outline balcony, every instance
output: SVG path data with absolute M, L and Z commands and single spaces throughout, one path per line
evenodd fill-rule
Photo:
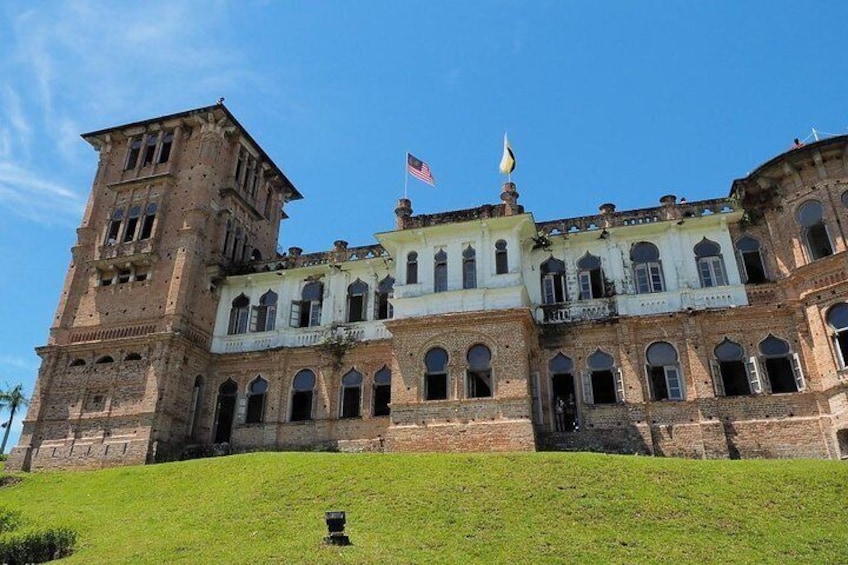
M 540 323 L 551 324 L 604 319 L 617 315 L 617 306 L 614 298 L 602 298 L 604 299 L 585 300 L 569 303 L 563 303 L 538 306 L 535 313 L 536 320 Z
M 213 338 L 211 350 L 214 353 L 236 353 L 258 351 L 282 347 L 292 348 L 313 346 L 321 344 L 334 330 L 330 325 L 306 328 L 293 328 L 287 327 L 267 332 L 238 334 L 234 335 L 218 335 Z M 345 334 L 356 342 L 386 339 L 390 338 L 391 334 L 385 327 L 381 321 L 370 321 L 341 326 Z

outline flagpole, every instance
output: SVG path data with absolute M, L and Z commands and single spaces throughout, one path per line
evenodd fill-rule
M 405 158 L 404 171 L 404 199 L 408 198 L 407 194 L 408 178 L 408 167 L 409 153 L 408 151 Z

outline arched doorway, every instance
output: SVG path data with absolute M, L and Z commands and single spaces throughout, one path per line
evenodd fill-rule
M 219 388 L 218 396 L 216 406 L 215 432 L 214 443 L 222 443 L 230 441 L 235 412 L 238 388 L 236 383 L 229 378 Z

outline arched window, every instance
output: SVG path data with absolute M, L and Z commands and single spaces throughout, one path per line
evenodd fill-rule
M 424 382 L 424 400 L 443 400 L 448 398 L 447 353 L 444 349 L 436 347 L 429 350 L 425 356 L 425 360 L 426 372 Z
M 407 255 L 406 272 L 406 284 L 418 284 L 418 257 L 417 253 L 413 251 Z
M 366 320 L 366 311 L 369 288 L 367 284 L 361 280 L 357 278 L 353 283 L 348 286 L 347 295 L 347 309 L 348 313 L 347 322 L 357 322 Z
M 241 294 L 233 300 L 229 318 L 228 333 L 230 335 L 246 333 L 248 328 L 250 299 L 245 295 Z
M 748 395 L 754 392 L 762 392 L 756 368 L 751 369 L 751 361 L 746 363 L 743 346 L 726 338 L 714 349 L 715 360 L 711 360 L 711 368 L 713 373 L 714 385 L 716 396 L 737 396 Z
M 393 288 L 395 281 L 394 277 L 387 276 L 378 283 L 377 290 L 375 297 L 375 307 L 374 318 L 378 320 L 388 319 L 393 317 L 393 309 L 390 300 L 393 296 Z
M 827 312 L 827 321 L 833 332 L 834 345 L 838 356 L 838 364 L 840 368 L 845 368 L 848 361 L 848 304 L 842 303 L 834 306 Z
M 504 240 L 498 240 L 495 244 L 495 268 L 496 274 L 505 274 L 509 272 L 508 261 L 507 242 Z
M 541 285 L 543 304 L 553 304 L 565 302 L 567 298 L 565 283 L 565 263 L 553 257 L 551 257 L 540 265 Z
M 373 390 L 373 408 L 372 415 L 376 417 L 379 416 L 388 416 L 390 413 L 391 389 L 391 371 L 385 366 L 374 375 Z
M 630 255 L 630 258 L 633 264 L 633 273 L 637 293 L 641 294 L 648 293 L 664 292 L 665 288 L 662 267 L 660 260 L 659 251 L 655 245 L 649 242 L 640 242 L 633 245 Z
M 117 239 L 119 235 L 124 212 L 123 209 L 117 209 L 112 214 L 108 229 L 105 244 L 108 245 L 114 245 L 117 243 Z
M 124 360 L 127 361 L 137 361 L 142 359 L 140 358 L 142 358 L 140 354 L 136 352 L 130 352 L 125 356 Z
M 235 261 L 241 248 L 242 238 L 242 231 L 241 227 L 236 227 L 235 232 L 234 241 L 231 253 L 231 260 Z
M 586 300 L 605 297 L 604 283 L 604 279 L 601 267 L 601 259 L 587 252 L 577 263 L 578 271 L 578 280 L 580 291 L 579 300 Z
M 447 254 L 442 248 L 434 255 L 434 292 L 443 292 L 448 290 L 448 277 Z
M 269 289 L 266 293 L 261 296 L 259 301 L 259 305 L 253 308 L 253 318 L 251 322 L 252 331 L 259 332 L 270 331 L 275 329 L 276 312 L 277 308 L 278 295 Z
M 823 211 L 822 204 L 815 200 L 810 200 L 801 205 L 798 209 L 797 214 L 797 219 L 802 228 L 802 237 L 805 242 L 810 259 L 814 260 L 834 254 L 833 250 L 825 223 L 823 219 Z
M 765 371 L 769 386 L 772 393 L 789 393 L 804 390 L 805 382 L 798 355 L 791 353 L 789 343 L 770 334 L 767 338 L 760 342 L 759 347 L 760 354 L 765 366 Z
M 572 359 L 559 352 L 548 364 L 548 369 L 551 379 L 552 393 L 551 397 L 552 405 L 551 409 L 554 416 L 554 430 L 562 432 L 570 432 L 578 429 L 575 383 L 574 378 L 574 363 Z
M 233 224 L 232 220 L 227 220 L 225 232 L 225 236 L 222 250 L 222 254 L 225 256 L 229 256 L 230 250 L 230 246 L 232 242 L 233 230 Z
M 195 380 L 190 403 L 187 421 L 188 426 L 187 427 L 186 435 L 189 440 L 195 439 L 195 433 L 200 415 L 200 410 L 202 395 L 202 390 L 203 380 L 202 376 L 198 375 Z
M 218 396 L 216 406 L 215 429 L 215 443 L 222 443 L 230 441 L 231 434 L 235 413 L 238 390 L 238 386 L 233 380 L 229 379 L 219 386 Z
M 315 375 L 310 369 L 302 369 L 296 374 L 292 384 L 291 413 L 290 422 L 312 420 L 313 398 L 313 392 L 316 381 Z
M 142 140 L 141 136 L 137 136 L 130 139 L 128 154 L 125 169 L 126 171 L 136 167 L 140 153 L 142 144 Z
M 76 358 L 70 362 L 69 366 L 74 367 L 85 366 L 86 364 L 85 360 L 80 358 Z
M 613 356 L 599 349 L 587 358 L 588 369 L 583 376 L 583 384 L 584 400 L 586 404 L 611 404 L 624 401 L 624 392 L 621 371 L 615 367 Z
M 694 249 L 700 280 L 701 287 L 706 288 L 710 287 L 723 286 L 728 284 L 726 272 L 722 255 L 720 245 L 703 237 L 700 243 L 695 245 Z
M 114 361 L 113 357 L 109 355 L 105 355 L 98 358 L 95 362 L 95 364 L 102 364 L 113 363 Z
M 683 385 L 678 360 L 678 355 L 674 347 L 666 342 L 657 342 L 650 345 L 646 352 L 648 381 L 651 389 L 651 396 L 653 400 L 682 400 L 684 396 Z
M 173 143 L 174 135 L 173 131 L 167 131 L 163 137 L 158 160 L 158 163 L 166 163 L 169 159 L 171 150 Z
M 321 325 L 321 320 L 323 293 L 323 284 L 317 281 L 312 281 L 304 285 L 301 295 L 301 300 L 297 301 L 292 301 L 290 319 L 290 326 L 303 328 Z
M 742 265 L 746 283 L 751 284 L 756 284 L 766 282 L 767 278 L 761 254 L 761 246 L 759 241 L 752 237 L 746 235 L 736 241 L 736 248 Z
M 155 152 L 158 138 L 158 134 L 152 133 L 147 136 L 142 166 L 146 166 L 152 164 L 154 161 Z
M 146 208 L 141 231 L 139 238 L 141 240 L 145 240 L 150 238 L 152 234 L 157 208 L 157 203 L 149 203 Z
M 479 344 L 471 347 L 468 351 L 467 356 L 468 368 L 466 374 L 466 397 L 473 398 L 489 397 L 493 396 L 493 386 L 491 364 L 491 352 L 487 346 Z
M 262 422 L 264 414 L 266 395 L 268 388 L 268 384 L 266 380 L 259 375 L 248 385 L 247 404 L 247 410 L 245 420 L 246 424 Z
M 477 287 L 476 266 L 476 252 L 474 248 L 468 245 L 462 254 L 463 258 L 463 268 L 462 272 L 463 278 L 463 289 L 473 289 Z
M 131 242 L 135 237 L 136 231 L 141 213 L 141 207 L 136 205 L 131 207 L 128 214 L 126 226 L 123 239 L 124 242 Z
M 361 388 L 363 380 L 362 374 L 353 369 L 342 377 L 341 386 L 341 405 L 340 414 L 341 418 L 356 418 L 360 417 L 361 396 Z
M 251 253 L 250 258 L 252 261 L 260 261 L 262 260 L 262 256 L 261 252 L 257 249 L 253 249 Z

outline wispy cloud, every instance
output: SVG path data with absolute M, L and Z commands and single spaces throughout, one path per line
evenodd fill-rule
M 18 355 L 0 354 L 0 367 L 2 371 L 0 379 L 0 384 L 5 385 L 10 384 L 15 376 L 10 374 L 9 369 L 21 371 L 33 371 L 38 369 L 39 363 L 39 359 L 35 356 L 29 357 L 25 357 Z
M 40 223 L 51 225 L 67 225 L 72 226 L 77 224 L 83 210 L 84 200 L 81 195 L 61 185 L 44 179 L 36 172 L 18 166 L 13 163 L 0 161 L 0 205 L 9 208 L 19 215 Z

